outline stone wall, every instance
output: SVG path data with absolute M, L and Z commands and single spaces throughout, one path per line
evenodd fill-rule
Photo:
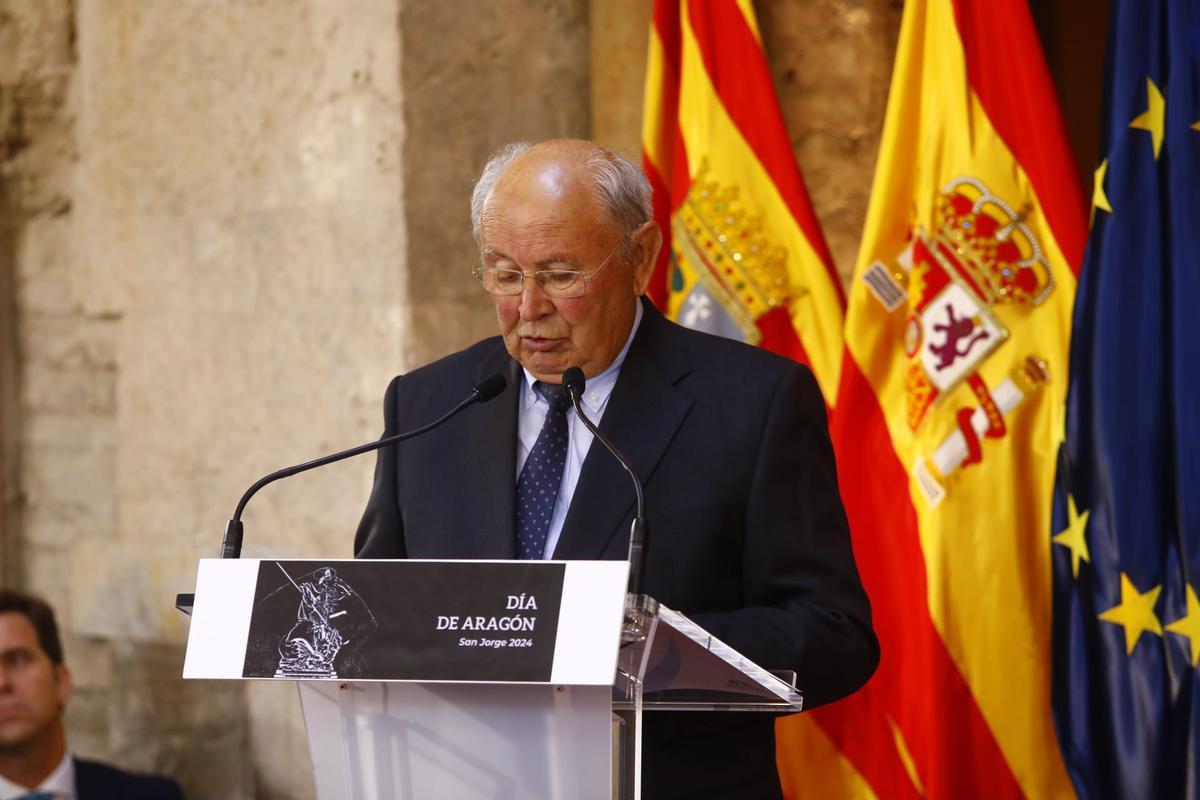
M 380 398 L 388 377 L 493 331 L 489 303 L 465 275 L 474 257 L 466 211 L 471 179 L 490 150 L 511 139 L 590 134 L 637 155 L 649 0 L 188 0 L 0 0 L 0 569 L 0 578 L 49 596 L 58 605 L 79 689 L 67 712 L 72 744 L 80 753 L 179 776 L 191 798 L 304 798 L 312 795 L 309 762 L 293 691 L 288 686 L 180 682 L 186 620 L 171 607 L 174 593 L 192 589 L 196 559 L 216 554 L 224 522 L 246 485 L 272 469 L 371 438 L 380 430 Z M 765 0 L 756 4 L 793 141 L 841 270 L 849 271 L 870 181 L 899 14 L 897 1 Z M 373 468 L 369 457 L 270 486 L 247 508 L 245 555 L 346 556 Z

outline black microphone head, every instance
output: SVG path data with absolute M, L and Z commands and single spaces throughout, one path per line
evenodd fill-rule
M 492 399 L 501 393 L 505 388 L 507 384 L 507 380 L 504 375 L 500 373 L 496 373 L 485 379 L 474 387 L 474 391 L 477 397 L 477 402 L 486 402 Z
M 586 383 L 585 377 L 581 368 L 575 366 L 567 369 L 563 372 L 562 379 L 563 386 L 567 389 L 569 396 L 576 397 L 582 397 Z

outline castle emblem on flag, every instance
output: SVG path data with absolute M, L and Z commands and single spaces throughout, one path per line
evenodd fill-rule
M 685 326 L 758 345 L 763 337 L 757 323 L 760 317 L 777 308 L 788 308 L 808 293 L 792 283 L 789 273 L 787 248 L 771 241 L 760 218 L 747 212 L 740 201 L 740 191 L 737 185 L 723 185 L 709 178 L 709 166 L 705 159 L 701 164 L 685 200 L 673 218 L 671 231 L 672 293 L 680 298 L 676 319 Z
M 893 269 L 876 260 L 862 277 L 874 297 L 891 313 L 905 308 L 903 351 L 908 363 L 905 374 L 906 422 L 915 433 L 923 427 L 931 411 L 961 384 L 967 383 L 979 405 L 960 408 L 953 413 L 958 428 L 938 446 L 929 460 L 920 457 L 912 470 L 929 503 L 936 506 L 946 494 L 942 481 L 957 469 L 983 460 L 981 437 L 1000 438 L 1006 434 L 1005 415 L 1049 378 L 1045 363 L 1035 355 L 1028 356 L 994 390 L 986 385 L 978 370 L 1011 336 L 998 310 L 1004 307 L 1026 311 L 1043 303 L 1055 290 L 1054 276 L 1038 242 L 1017 212 L 976 178 L 960 177 L 943 187 L 937 199 L 932 233 L 915 227 L 908 246 L 897 258 Z

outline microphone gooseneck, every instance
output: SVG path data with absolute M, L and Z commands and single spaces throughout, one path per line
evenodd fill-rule
M 636 515 L 631 526 L 628 558 L 630 565 L 628 592 L 632 595 L 641 595 L 641 590 L 643 568 L 645 563 L 648 528 L 644 513 L 644 499 L 642 482 L 631 462 L 615 445 L 607 436 L 603 434 L 583 410 L 581 400 L 586 383 L 585 377 L 580 367 L 571 367 L 564 371 L 562 380 L 579 418 L 587 428 L 617 460 L 632 479 L 636 494 Z
M 391 436 L 273 472 L 259 479 L 243 494 L 226 526 L 221 558 L 239 558 L 241 552 L 243 537 L 243 526 L 241 516 L 249 500 L 263 487 L 275 481 L 357 455 L 379 449 L 425 433 L 441 425 L 469 406 L 477 403 L 489 401 L 501 393 L 508 383 L 503 374 L 497 373 L 485 379 L 473 388 L 468 396 L 447 413 L 423 427 Z

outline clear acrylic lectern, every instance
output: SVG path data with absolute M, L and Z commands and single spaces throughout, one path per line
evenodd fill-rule
M 802 710 L 803 700 L 791 676 L 783 679 L 743 657 L 683 615 L 644 596 L 625 596 L 626 565 L 619 562 L 481 562 L 488 569 L 556 573 L 561 591 L 552 627 L 538 631 L 554 654 L 543 674 L 513 680 L 490 678 L 464 680 L 456 664 L 433 656 L 421 663 L 424 639 L 405 640 L 404 628 L 396 628 L 383 644 L 417 663 L 415 678 L 385 671 L 386 658 L 314 680 L 296 679 L 309 742 L 318 797 L 324 800 L 390 800 L 402 798 L 550 798 L 606 800 L 640 798 L 642 713 L 647 712 L 705 713 L 711 711 L 790 713 Z M 263 609 L 278 596 L 283 565 L 300 601 L 299 622 L 287 622 L 280 651 L 325 644 L 332 637 L 346 649 L 355 627 L 334 628 L 351 604 L 329 605 L 312 587 L 332 584 L 329 573 L 352 577 L 369 601 L 373 582 L 391 603 L 422 608 L 410 619 L 425 620 L 431 607 L 443 611 L 436 598 L 407 596 L 412 584 L 404 575 L 429 574 L 430 568 L 462 573 L 467 562 L 369 562 L 386 580 L 381 583 L 347 562 L 278 562 L 212 559 L 202 561 L 197 582 L 184 678 L 294 680 L 278 668 L 254 671 L 256 631 L 275 623 Z M 487 634 L 454 630 L 449 653 L 500 663 L 533 644 L 523 633 Z M 422 671 L 420 663 L 444 665 Z

